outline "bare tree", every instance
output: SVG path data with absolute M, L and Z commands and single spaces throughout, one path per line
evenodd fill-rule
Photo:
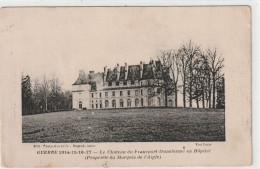
M 212 50 L 210 49 L 209 48 L 206 52 L 208 60 L 208 64 L 210 72 L 211 72 L 212 78 L 212 82 L 213 92 L 212 90 L 213 96 L 213 108 L 216 108 L 216 96 L 215 98 L 216 92 L 216 81 L 220 78 L 224 76 L 220 73 L 221 71 L 221 70 L 224 66 L 223 61 L 224 63 L 224 58 L 222 58 L 222 54 L 218 54 L 216 48 Z
M 168 107 L 168 96 L 173 94 L 175 89 L 174 88 L 174 83 L 171 77 L 170 76 L 171 66 L 172 62 L 171 57 L 171 51 L 161 51 L 158 57 L 157 57 L 159 61 L 155 64 L 154 64 L 152 60 L 152 63 L 149 63 L 153 65 L 154 78 L 151 80 L 149 80 L 149 86 L 151 87 L 151 91 L 149 95 L 149 97 L 152 97 L 156 95 L 157 94 L 162 94 L 164 95 L 165 103 L 165 107 Z
M 186 82 L 188 79 L 188 84 L 189 102 L 189 106 L 192 107 L 192 89 L 194 81 L 194 76 L 193 76 L 196 64 L 197 64 L 198 60 L 199 59 L 197 59 L 200 53 L 200 47 L 196 45 L 191 41 L 188 41 L 190 42 L 182 46 L 180 50 L 181 50 L 181 55 L 183 60 L 182 63 L 184 67 L 182 69 L 183 73 L 185 73 L 185 79 L 183 80 L 184 84 L 183 85 L 185 88 Z
M 172 77 L 170 78 L 173 80 L 174 86 L 175 104 L 175 107 L 179 106 L 178 105 L 178 83 L 179 77 L 181 70 L 181 58 L 179 53 L 174 51 L 173 51 L 170 56 L 171 61 L 170 65 L 170 69 L 171 73 L 170 71 Z
M 185 109 L 186 105 L 186 83 L 187 75 L 188 61 L 187 57 L 184 52 L 180 49 L 179 50 L 178 54 L 179 52 L 180 62 L 180 72 L 182 79 L 182 88 L 183 102 L 183 106 Z

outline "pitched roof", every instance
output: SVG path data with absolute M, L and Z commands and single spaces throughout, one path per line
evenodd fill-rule
M 140 72 L 140 65 L 129 65 L 128 68 L 127 73 L 128 73 L 126 81 L 127 80 L 131 80 L 131 81 L 147 79 L 161 78 L 162 76 L 161 69 L 161 65 L 160 61 L 154 61 L 156 62 L 151 61 L 151 62 L 147 64 L 143 64 L 143 74 L 141 79 Z M 99 83 L 103 82 L 104 73 L 91 73 L 86 75 L 83 73 L 81 73 L 76 81 L 73 85 L 88 84 L 93 85 L 93 83 Z M 108 69 L 105 81 L 110 83 L 112 82 L 116 82 L 117 80 L 117 67 L 113 68 L 115 69 Z M 120 81 L 124 81 L 125 79 L 125 66 L 120 66 L 119 82 Z
M 135 80 L 139 80 L 140 78 L 140 65 L 130 65 L 128 68 L 128 78 L 126 79 L 134 81 Z
M 74 84 L 73 85 L 89 84 L 92 84 L 94 82 L 99 83 L 103 82 L 103 73 L 92 73 L 94 74 L 90 73 L 92 74 L 86 74 L 88 75 L 82 74 L 80 74 L 78 78 Z
M 110 69 L 108 69 L 107 76 L 106 82 L 107 80 L 107 82 L 111 82 L 116 81 L 117 77 L 117 68 L 114 68 L 113 71 Z

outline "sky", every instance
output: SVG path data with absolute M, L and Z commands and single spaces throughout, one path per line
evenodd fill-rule
M 241 30 L 247 29 L 246 24 L 240 29 L 236 29 L 241 24 L 235 19 L 246 20 L 246 17 L 235 10 L 228 8 L 188 8 L 184 10 L 181 8 L 139 8 L 112 8 L 93 7 L 89 8 L 48 8 L 33 8 L 9 13 L 8 17 L 12 17 L 14 25 L 12 28 L 12 38 L 18 39 L 12 42 L 10 50 L 15 57 L 23 74 L 28 74 L 33 78 L 45 75 L 49 77 L 56 75 L 62 83 L 65 90 L 72 90 L 72 84 L 76 81 L 80 69 L 87 71 L 93 70 L 96 72 L 102 72 L 104 67 L 113 68 L 118 63 L 123 66 L 127 61 L 128 65 L 141 63 L 139 61 L 149 62 L 150 58 L 156 58 L 159 50 L 178 49 L 182 44 L 187 43 L 191 40 L 203 49 L 212 48 L 216 48 L 225 57 L 230 54 L 236 55 L 235 48 L 242 46 L 239 42 L 243 41 L 244 36 L 237 36 Z

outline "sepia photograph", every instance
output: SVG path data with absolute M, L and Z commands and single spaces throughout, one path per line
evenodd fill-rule
M 64 61 L 68 58 L 62 58 L 64 69 L 52 64 L 43 70 L 39 68 L 46 62 L 45 58 L 39 58 L 38 66 L 34 69 L 30 67 L 30 72 L 27 67 L 23 69 L 21 80 L 22 94 L 22 137 L 24 143 L 103 142 L 164 142 L 215 141 L 225 141 L 225 91 L 224 60 L 225 56 L 213 40 L 210 45 L 206 42 L 193 40 L 196 35 L 192 35 L 188 38 L 184 37 L 176 40 L 174 35 L 182 28 L 176 29 L 174 24 L 162 26 L 158 30 L 160 34 L 166 29 L 173 28 L 167 35 L 173 40 L 168 42 L 154 34 L 153 41 L 161 40 L 163 44 L 147 44 L 146 39 L 136 37 L 136 35 L 144 36 L 148 33 L 142 28 L 154 25 L 153 20 L 141 22 L 137 25 L 133 25 L 135 32 L 131 32 L 129 28 L 131 22 L 124 20 L 124 11 L 121 7 L 122 15 L 114 26 L 111 22 L 117 21 L 105 20 L 98 22 L 86 21 L 86 25 L 80 25 L 80 34 L 84 35 L 75 45 L 80 54 L 75 51 L 70 51 L 69 62 Z M 68 53 L 67 49 L 57 44 L 56 49 L 50 49 L 47 57 L 52 57 L 54 63 L 59 64 L 56 58 L 63 57 L 63 53 Z M 146 8 L 136 10 L 145 15 Z M 43 43 L 42 48 L 49 48 L 49 43 Z M 81 62 L 83 57 L 86 62 Z M 110 14 L 104 17 L 110 18 Z M 112 29 L 118 29 L 112 33 Z M 65 35 L 64 40 L 68 40 Z M 142 43 L 142 46 L 136 45 Z M 106 50 L 101 52 L 98 50 Z
M 0 52 L 1 88 L 1 146 L 3 166 L 37 168 L 68 167 L 189 167 L 244 166 L 252 164 L 251 91 L 251 8 L 246 6 L 145 6 L 89 7 L 25 7 L 1 8 L 0 13 Z

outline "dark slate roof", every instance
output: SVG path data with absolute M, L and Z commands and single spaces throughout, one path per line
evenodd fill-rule
M 130 65 L 128 68 L 128 78 L 126 79 L 134 81 L 135 80 L 139 80 L 140 78 L 140 65 Z
M 92 84 L 94 82 L 98 83 L 103 82 L 103 73 L 94 73 L 92 74 L 84 75 L 80 75 L 76 81 L 73 85 L 89 84 Z
M 150 64 L 144 64 L 143 67 L 143 79 L 153 79 L 154 77 L 153 70 L 152 69 L 152 65 Z
M 108 69 L 107 76 L 106 82 L 107 80 L 107 82 L 111 82 L 116 81 L 117 77 L 117 68 L 114 68 L 112 72 L 111 69 Z
M 119 79 L 120 81 L 124 81 L 125 79 L 125 66 L 121 66 L 120 69 L 120 74 Z
M 156 62 L 151 61 L 151 62 L 147 64 L 143 64 L 143 74 L 142 79 L 140 77 L 140 65 L 129 65 L 128 68 L 128 73 L 127 80 L 135 81 L 136 80 L 148 79 L 160 78 L 162 77 L 161 65 L 160 61 L 154 61 Z M 87 75 L 81 74 L 73 85 L 88 84 L 94 85 L 92 84 L 95 83 L 103 82 L 104 73 L 92 73 L 94 74 L 89 74 Z M 116 66 L 113 70 L 109 69 L 107 71 L 107 75 L 105 80 L 110 83 L 111 82 L 116 82 L 117 80 L 117 68 Z M 125 81 L 125 66 L 121 66 L 120 68 L 119 81 Z M 154 71 L 153 69 L 154 63 L 155 65 Z

